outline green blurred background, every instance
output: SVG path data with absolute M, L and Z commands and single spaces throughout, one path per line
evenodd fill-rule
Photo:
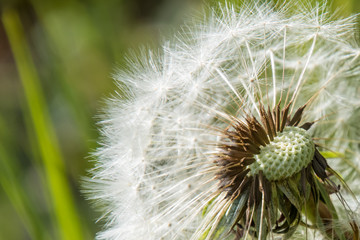
M 90 205 L 81 192 L 81 179 L 92 166 L 90 154 L 97 146 L 98 131 L 96 125 L 98 117 L 105 105 L 105 99 L 113 94 L 115 87 L 111 75 L 115 69 L 125 67 L 126 55 L 134 55 L 141 46 L 157 47 L 164 36 L 171 36 L 189 16 L 198 16 L 206 6 L 216 6 L 219 1 L 213 0 L 62 0 L 0 0 L 1 19 L 0 32 L 0 239 L 93 239 L 102 224 L 94 224 L 99 215 Z M 340 7 L 339 16 L 347 16 L 360 11 L 360 0 L 338 0 L 332 3 L 331 8 L 336 9 Z

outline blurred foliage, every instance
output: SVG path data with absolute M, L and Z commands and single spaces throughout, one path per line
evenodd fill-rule
M 115 87 L 111 78 L 114 69 L 123 67 L 130 49 L 138 49 L 140 45 L 158 46 L 161 35 L 167 35 L 170 29 L 178 29 L 185 17 L 202 11 L 204 5 L 213 6 L 226 0 L 137 0 L 133 1 L 119 0 L 102 1 L 98 0 L 0 0 L 1 19 L 0 32 L 0 210 L 0 239 L 93 239 L 100 226 L 94 223 L 99 216 L 90 206 L 81 192 L 81 179 L 92 166 L 89 155 L 97 147 L 96 142 L 98 134 L 96 127 L 97 116 L 104 107 L 104 99 L 112 93 Z M 355 0 L 335 0 L 332 5 L 333 9 L 340 7 L 339 14 L 345 16 L 360 11 L 360 3 Z

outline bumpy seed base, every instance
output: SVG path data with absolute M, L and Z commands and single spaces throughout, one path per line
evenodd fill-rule
M 255 155 L 254 157 L 256 161 L 249 166 L 251 176 L 252 175 L 257 175 L 261 169 L 266 178 L 271 181 L 281 180 L 291 176 L 298 172 L 310 163 L 314 156 L 315 146 L 311 138 L 304 129 L 296 127 L 287 127 L 280 133 L 270 143 L 260 148 L 260 154 Z

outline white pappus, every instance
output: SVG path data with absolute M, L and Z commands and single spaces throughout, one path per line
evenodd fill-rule
M 267 175 L 258 177 L 259 195 L 251 198 L 252 187 L 242 189 L 243 177 L 235 177 L 248 170 L 246 166 L 237 172 L 228 166 L 235 156 L 230 150 L 238 139 L 246 142 L 249 137 L 244 133 L 237 133 L 237 128 L 257 128 L 255 117 L 266 133 L 266 139 L 272 139 L 277 131 L 266 126 L 266 122 L 279 122 L 278 131 L 282 131 L 282 124 L 290 127 L 310 123 L 306 130 L 316 146 L 332 168 L 341 173 L 356 194 L 359 190 L 356 172 L 359 168 L 360 110 L 360 49 L 355 40 L 355 17 L 337 20 L 332 18 L 325 6 L 295 7 L 293 2 L 276 7 L 270 3 L 260 4 L 244 4 L 237 8 L 230 4 L 218 7 L 201 23 L 189 26 L 172 41 L 166 43 L 159 52 L 150 52 L 129 62 L 127 70 L 121 70 L 114 75 L 122 94 L 109 101 L 109 106 L 102 122 L 102 145 L 95 154 L 96 164 L 87 183 L 89 196 L 103 212 L 106 223 L 103 231 L 97 235 L 98 239 L 150 240 L 169 239 L 208 239 L 273 238 L 278 234 L 292 234 L 297 231 L 306 232 L 306 238 L 310 238 L 306 224 L 310 225 L 312 218 L 300 211 L 313 195 L 305 189 L 303 194 L 305 201 L 297 203 L 286 192 L 287 188 L 279 185 L 292 207 L 284 210 L 267 204 L 266 184 L 261 181 Z M 323 188 L 311 188 L 312 184 L 331 185 L 333 172 L 327 166 L 321 171 L 314 166 L 307 170 L 316 183 L 310 180 L 303 186 L 321 192 Z M 320 220 L 320 232 L 323 237 L 339 236 L 335 228 Z M 296 219 L 284 217 L 290 224 L 281 223 L 280 218 L 287 211 L 292 211 L 297 208 Z M 347 230 L 357 226 L 351 210 L 346 209 L 349 224 L 345 224 Z M 245 191 L 249 200 L 241 205 L 239 200 Z M 274 219 L 268 216 L 271 211 L 278 212 L 279 218 Z M 303 105 L 305 109 L 298 118 L 294 115 Z M 249 152 L 244 151 L 240 154 L 256 155 L 257 149 Z M 262 174 L 255 175 L 247 174 L 248 180 Z M 281 180 L 275 179 L 269 186 L 275 185 Z M 258 138 L 249 130 L 254 142 Z M 303 178 L 299 171 L 296 180 Z M 331 196 L 334 202 L 340 201 Z M 334 226 L 337 219 L 333 216 Z M 326 198 L 320 194 L 320 200 Z

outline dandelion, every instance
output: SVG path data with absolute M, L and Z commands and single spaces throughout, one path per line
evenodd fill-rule
M 165 43 L 160 53 L 148 52 L 136 60 L 129 61 L 130 68 L 115 75 L 122 93 L 112 100 L 102 123 L 103 145 L 96 153 L 97 163 L 90 181 L 91 196 L 103 210 L 106 221 L 105 229 L 96 236 L 100 239 L 195 239 L 260 239 L 284 237 L 343 239 L 360 239 L 356 215 L 357 199 L 348 197 L 353 194 L 343 179 L 349 180 L 350 186 L 356 194 L 359 187 L 356 183 L 357 161 L 359 154 L 360 81 L 359 49 L 354 38 L 354 17 L 334 21 L 324 6 L 291 8 L 287 5 L 277 7 L 268 3 L 243 5 L 238 9 L 231 5 L 218 7 L 203 23 L 185 30 L 174 43 Z

